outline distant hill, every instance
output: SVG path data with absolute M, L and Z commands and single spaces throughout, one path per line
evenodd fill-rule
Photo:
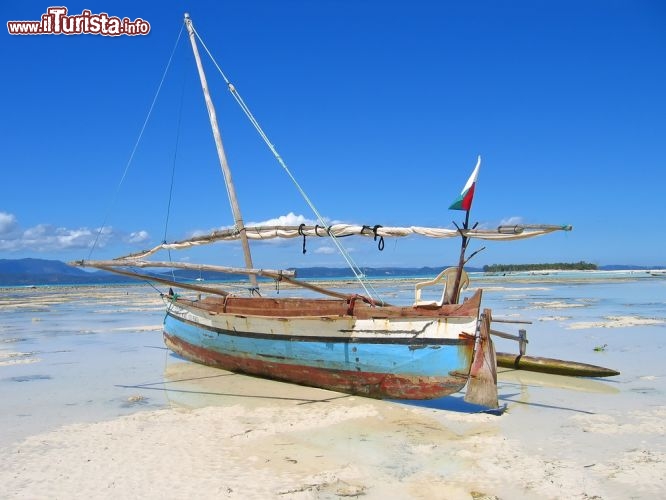
M 39 285 L 54 284 L 84 284 L 132 282 L 136 280 L 104 272 L 88 272 L 78 268 L 70 266 L 63 262 L 55 260 L 26 258 L 13 260 L 7 259 L 0 259 L 0 285 L 5 286 Z
M 61 261 L 29 258 L 23 259 L 0 259 L 0 286 L 23 286 L 40 285 L 136 283 L 136 279 L 101 271 L 86 271 L 80 268 L 70 266 Z M 443 268 L 437 267 L 406 268 L 396 267 L 368 268 L 364 267 L 360 270 L 369 278 L 436 276 Z M 349 268 L 311 267 L 307 268 L 295 268 L 298 278 L 308 279 L 343 278 L 353 278 L 353 274 Z M 220 273 L 177 270 L 173 272 L 177 278 L 185 280 L 194 280 L 200 278 L 206 281 L 227 281 L 244 279 L 245 275 L 232 275 Z M 599 270 L 628 270 L 659 269 L 659 266 L 648 267 L 634 266 L 629 265 L 617 266 L 598 266 Z M 465 268 L 470 272 L 481 272 L 482 268 Z M 160 274 L 171 276 L 171 271 Z

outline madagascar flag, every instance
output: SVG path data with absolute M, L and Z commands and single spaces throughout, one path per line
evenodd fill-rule
M 480 155 L 478 157 L 477 164 L 462 191 L 459 197 L 448 209 L 461 210 L 469 211 L 471 208 L 476 182 L 481 161 Z

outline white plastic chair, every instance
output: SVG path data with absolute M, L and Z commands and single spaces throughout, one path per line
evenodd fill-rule
M 469 286 L 469 278 L 467 274 L 464 270 L 461 271 L 460 282 L 457 296 L 453 297 L 455 282 L 458 268 L 454 267 L 450 267 L 442 271 L 438 276 L 431 280 L 415 284 L 415 306 L 441 306 L 444 304 L 457 303 L 461 291 Z M 441 281 L 445 281 L 441 298 L 439 301 L 431 300 L 421 300 L 422 288 L 439 284 Z

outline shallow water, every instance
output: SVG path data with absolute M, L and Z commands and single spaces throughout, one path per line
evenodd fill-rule
M 50 287 L 3 289 L 0 293 L 0 446 L 34 433 L 67 423 L 93 421 L 129 413 L 139 408 L 162 407 L 166 402 L 160 394 L 144 396 L 122 386 L 161 379 L 166 351 L 161 342 L 161 321 L 164 313 L 159 295 L 142 286 L 124 287 Z
M 74 422 L 92 422 L 147 409 L 177 406 L 193 407 L 274 398 L 315 400 L 338 396 L 334 393 L 290 386 L 234 375 L 182 361 L 164 348 L 160 329 L 164 312 L 159 292 L 147 285 L 117 286 L 6 288 L 0 291 L 0 447 L 36 433 Z M 666 279 L 642 273 L 569 273 L 558 275 L 473 276 L 469 294 L 477 287 L 484 287 L 484 307 L 493 308 L 493 317 L 532 322 L 528 324 L 495 323 L 494 328 L 514 334 L 521 328 L 528 329 L 528 354 L 586 362 L 619 370 L 621 375 L 608 379 L 577 379 L 520 372 L 506 372 L 499 375 L 499 397 L 507 412 L 502 418 L 531 418 L 540 411 L 561 411 L 567 415 L 585 415 L 617 410 L 618 418 L 625 412 L 666 405 L 666 370 L 663 360 L 666 347 Z M 415 280 L 385 280 L 372 283 L 383 299 L 400 305 L 413 301 Z M 456 412 L 475 412 L 481 409 L 465 404 L 460 394 L 421 405 Z M 496 338 L 497 351 L 518 352 L 515 343 Z M 280 296 L 296 295 L 294 289 L 282 288 Z M 343 283 L 334 284 L 343 291 L 349 288 Z

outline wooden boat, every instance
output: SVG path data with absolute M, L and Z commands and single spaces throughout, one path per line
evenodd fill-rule
M 571 226 L 515 226 L 484 230 L 469 227 L 469 213 L 480 162 L 480 158 L 458 201 L 451 208 L 466 211 L 464 224 L 453 229 L 414 226 L 398 227 L 346 224 L 327 225 L 307 198 L 319 221 L 318 225 L 247 227 L 243 222 L 196 41 L 198 36 L 187 13 L 185 21 L 197 66 L 234 218 L 234 228 L 171 243 L 163 243 L 149 250 L 108 261 L 80 261 L 72 264 L 106 270 L 169 285 L 169 293 L 164 294 L 167 312 L 164 322 L 164 341 L 169 348 L 187 359 L 231 371 L 375 398 L 410 399 L 438 398 L 459 391 L 468 384 L 466 400 L 490 407 L 497 407 L 496 364 L 490 333 L 490 312 L 482 309 L 482 291 L 478 290 L 461 302 L 459 294 L 469 281 L 463 268 L 466 261 L 465 253 L 469 239 L 512 240 L 541 235 L 560 230 L 570 230 Z M 391 305 L 373 296 L 366 286 L 363 274 L 349 257 L 338 238 L 351 235 L 379 239 L 380 249 L 384 238 L 418 235 L 433 238 L 462 238 L 458 267 L 445 269 L 436 279 L 416 285 L 414 304 L 406 306 Z M 346 259 L 365 294 L 346 294 L 298 280 L 293 271 L 257 269 L 253 265 L 249 242 L 253 239 L 330 237 Z M 203 244 L 240 239 L 244 249 L 246 268 L 238 268 L 147 259 L 158 251 L 184 249 Z M 138 272 L 139 268 L 175 268 L 248 275 L 250 282 L 248 296 L 235 295 L 219 285 L 181 282 L 174 279 Z M 260 296 L 256 278 L 264 278 L 299 286 L 327 297 L 288 298 Z M 233 85 L 227 81 L 229 89 L 283 168 L 289 172 L 284 161 L 267 138 Z M 422 292 L 433 285 L 442 289 L 440 300 L 422 300 Z M 197 291 L 207 295 L 194 298 L 173 292 L 173 288 Z
M 187 358 L 201 363 L 226 369 L 349 393 L 379 398 L 430 399 L 457 392 L 466 384 L 474 349 L 481 297 L 480 291 L 462 304 L 447 305 L 439 308 L 386 306 L 380 307 L 356 297 L 345 299 L 280 299 L 257 297 L 209 297 L 199 300 L 189 300 L 169 297 L 168 313 L 164 325 L 165 342 L 169 348 Z

